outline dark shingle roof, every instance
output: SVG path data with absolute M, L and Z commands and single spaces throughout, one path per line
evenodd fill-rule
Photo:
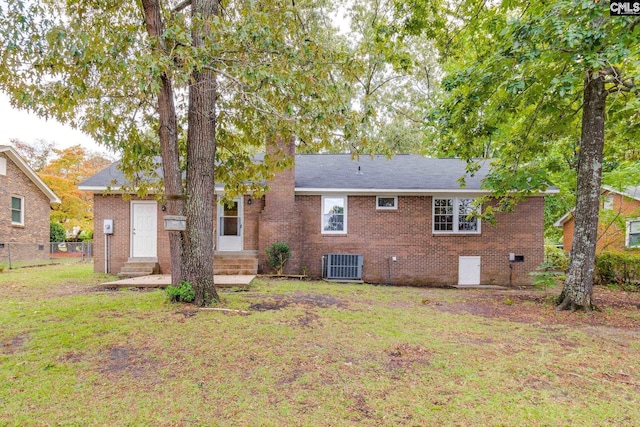
M 426 191 L 459 190 L 477 191 L 481 189 L 481 181 L 489 170 L 488 162 L 484 162 L 481 169 L 473 176 L 466 175 L 466 162 L 458 159 L 441 159 L 429 158 L 418 155 L 397 155 L 391 158 L 379 155 L 373 156 L 360 156 L 357 160 L 348 154 L 297 154 L 296 159 L 295 182 L 296 190 L 300 192 L 323 189 L 332 191 L 349 190 L 398 190 L 422 192 Z M 98 191 L 110 186 L 115 189 L 126 182 L 117 162 L 79 184 L 81 189 Z M 461 188 L 458 180 L 465 175 L 466 186 Z
M 482 180 L 489 170 L 488 162 L 473 176 L 466 175 L 466 162 L 458 159 L 441 159 L 429 158 L 417 155 L 397 155 L 391 158 L 379 155 L 373 156 L 361 156 L 354 160 L 349 154 L 313 154 L 311 155 L 296 155 L 295 185 L 297 189 L 310 189 L 399 190 L 445 190 L 460 189 L 459 178 L 465 176 L 466 190 L 480 190 Z

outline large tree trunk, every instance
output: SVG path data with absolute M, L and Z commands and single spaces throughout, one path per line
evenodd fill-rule
M 183 194 L 182 178 L 179 161 L 179 149 L 177 139 L 177 124 L 173 89 L 171 81 L 165 73 L 161 78 L 161 87 L 158 95 L 159 131 L 167 212 L 168 215 L 185 215 L 185 205 Z M 142 3 L 148 35 L 155 41 L 155 48 L 163 55 L 167 55 L 167 49 L 161 36 L 164 32 L 160 6 L 158 0 L 143 0 Z M 172 285 L 177 287 L 182 279 L 183 249 L 183 236 L 181 232 L 175 231 L 169 231 L 169 241 L 171 261 Z
M 214 237 L 213 209 L 214 203 L 214 166 L 216 146 L 215 138 L 217 86 L 215 73 L 202 68 L 193 72 L 189 96 L 187 155 L 187 236 L 185 248 L 185 261 L 183 275 L 192 283 L 195 293 L 195 304 L 199 306 L 208 305 L 219 300 L 214 283 L 214 269 L 213 265 Z M 218 13 L 218 0 L 194 0 L 191 5 L 194 24 L 192 36 L 194 46 L 199 48 L 210 30 L 206 23 L 209 18 Z M 196 19 L 198 15 L 202 20 Z M 205 22 L 203 27 L 200 22 Z
M 604 84 L 604 78 L 602 74 L 591 71 L 585 75 L 581 140 L 578 155 L 578 169 L 576 206 L 574 218 L 575 224 L 569 267 L 563 290 L 558 299 L 558 309 L 577 309 L 592 310 L 592 299 L 599 206 L 600 202 L 603 151 L 604 145 L 604 126 L 605 106 L 607 93 Z

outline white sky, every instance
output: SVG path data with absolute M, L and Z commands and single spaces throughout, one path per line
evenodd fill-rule
M 38 117 L 25 111 L 12 108 L 10 104 L 8 96 L 4 94 L 0 94 L 0 145 L 9 145 L 11 139 L 17 139 L 23 142 L 31 144 L 37 140 L 41 139 L 54 144 L 56 148 L 67 148 L 74 145 L 80 145 L 89 150 L 104 153 L 108 153 L 105 147 L 100 146 L 94 142 L 92 138 L 85 134 L 68 126 L 51 119 L 47 120 Z

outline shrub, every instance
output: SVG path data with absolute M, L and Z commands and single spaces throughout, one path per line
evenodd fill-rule
M 290 246 L 286 243 L 278 242 L 271 245 L 271 247 L 266 249 L 267 257 L 268 255 L 267 261 L 272 268 L 274 268 L 279 275 L 283 274 L 284 268 L 291 255 Z
M 528 273 L 533 276 L 533 285 L 537 288 L 546 291 L 548 288 L 556 286 L 558 284 L 558 280 L 563 273 L 558 272 L 555 268 L 553 264 L 548 262 L 545 262 L 536 268 L 536 272 Z
M 78 240 L 84 242 L 93 240 L 93 231 L 89 230 L 87 230 L 80 232 L 80 234 L 78 236 Z
M 640 284 L 640 254 L 635 253 L 615 252 L 605 252 L 596 256 L 595 277 L 595 284 L 599 285 L 616 284 L 625 286 L 628 285 L 636 285 Z
M 168 298 L 170 302 L 184 302 L 188 303 L 193 302 L 195 298 L 195 293 L 192 284 L 186 280 L 182 280 L 177 288 L 171 285 L 167 286 L 165 291 Z
M 64 242 L 66 238 L 66 232 L 64 228 L 61 223 L 54 221 L 50 221 L 50 242 Z
M 544 249 L 545 253 L 545 263 L 549 269 L 557 271 L 566 271 L 569 265 L 569 258 L 562 249 L 555 246 L 546 245 Z

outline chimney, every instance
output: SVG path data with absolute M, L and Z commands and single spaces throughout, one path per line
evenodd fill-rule
M 266 273 L 271 271 L 266 260 L 266 249 L 276 242 L 283 242 L 288 244 L 292 253 L 291 257 L 285 268 L 286 274 L 299 273 L 301 262 L 302 232 L 300 215 L 297 209 L 295 198 L 295 137 L 280 138 L 267 142 L 266 153 L 271 162 L 275 161 L 280 162 L 285 161 L 288 167 L 275 172 L 275 176 L 267 181 L 268 189 L 265 195 L 264 207 L 259 219 L 259 271 Z

